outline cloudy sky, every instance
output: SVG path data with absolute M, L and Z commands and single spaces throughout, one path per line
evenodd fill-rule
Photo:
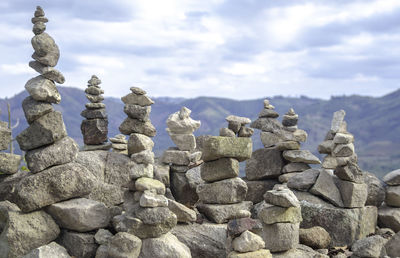
M 0 0 L 0 97 L 10 97 L 24 89 L 25 82 L 37 74 L 27 65 L 33 52 L 30 41 L 33 36 L 30 20 L 37 4 L 43 7 L 49 20 L 46 31 L 54 38 L 62 53 L 57 67 L 66 77 L 66 86 L 85 88 L 87 81 L 93 73 L 100 77 L 106 96 L 119 97 L 128 93 L 131 86 L 135 85 L 146 89 L 150 95 L 180 97 L 213 96 L 247 99 L 278 95 L 328 98 L 332 95 L 355 94 L 381 96 L 400 88 L 400 0 L 366 0 L 358 1 L 344 0 L 316 1 L 288 0 L 138 0 L 49 0 L 45 1 L 23 0 Z

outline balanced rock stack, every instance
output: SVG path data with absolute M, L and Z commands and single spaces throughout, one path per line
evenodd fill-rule
M 231 115 L 225 118 L 228 123 L 228 128 L 221 128 L 220 131 L 220 136 L 231 137 L 236 137 L 234 136 L 243 137 L 251 137 L 255 131 L 251 128 L 246 127 L 247 124 L 251 123 L 251 120 L 248 118 Z
M 174 113 L 169 116 L 166 122 L 167 124 L 167 131 L 173 141 L 177 147 L 172 147 L 165 151 L 164 152 L 161 159 L 162 163 L 170 165 L 171 190 L 173 195 L 177 201 L 189 207 L 193 206 L 197 202 L 198 197 L 196 193 L 196 189 L 191 186 L 187 177 L 187 173 L 190 169 L 197 170 L 200 163 L 201 156 L 201 152 L 196 150 L 196 139 L 193 133 L 200 127 L 201 122 L 197 120 L 193 120 L 190 116 L 192 111 L 186 107 L 182 107 L 181 110 Z
M 85 105 L 86 109 L 81 112 L 81 116 L 87 118 L 81 122 L 81 133 L 82 131 L 85 147 L 84 145 L 84 150 L 107 150 L 111 148 L 111 144 L 107 143 L 108 135 L 108 120 L 106 111 L 104 103 L 100 103 L 104 100 L 103 93 L 104 95 L 104 90 L 100 88 L 101 81 L 96 75 L 92 75 L 91 79 L 88 82 L 88 86 L 85 90 L 86 96 L 90 102 Z
M 22 159 L 21 155 L 17 155 L 10 153 L 1 152 L 8 149 L 9 145 L 12 140 L 11 130 L 8 127 L 8 123 L 1 121 L 0 120 L 0 172 L 1 174 L 10 175 L 17 173 L 19 168 L 20 163 Z
M 296 248 L 296 246 L 299 242 L 299 226 L 302 219 L 300 204 L 296 196 L 287 188 L 283 186 L 276 186 L 273 190 L 267 191 L 263 196 L 265 201 L 258 213 L 258 218 L 262 221 L 263 229 L 262 234 L 265 244 L 265 248 L 270 250 L 272 252 L 281 252 Z
M 128 155 L 128 149 L 127 145 L 128 141 L 126 140 L 126 136 L 122 134 L 118 134 L 112 138 L 109 139 L 112 144 L 113 153 L 114 152 Z
M 208 136 L 203 140 L 202 147 L 202 159 L 205 161 L 201 168 L 201 178 L 206 182 L 197 186 L 197 193 L 199 197 L 199 202 L 196 206 L 198 210 L 206 216 L 210 220 L 218 224 L 225 223 L 229 220 L 237 218 L 250 217 L 251 215 L 250 210 L 252 206 L 252 202 L 245 200 L 248 188 L 245 182 L 238 177 L 239 173 L 239 163 L 246 160 L 251 157 L 252 147 L 252 142 L 250 137 L 236 137 Z
M 400 168 L 387 174 L 383 177 L 383 181 L 386 183 L 386 192 L 385 203 L 380 207 L 378 213 L 378 225 L 382 228 L 391 228 L 395 232 L 400 232 Z

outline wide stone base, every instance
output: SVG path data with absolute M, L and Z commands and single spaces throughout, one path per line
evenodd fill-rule
M 227 223 L 229 220 L 238 218 L 249 217 L 252 206 L 252 202 L 245 201 L 240 203 L 234 204 L 203 204 L 201 203 L 196 206 L 198 210 L 206 216 L 210 220 L 218 224 Z

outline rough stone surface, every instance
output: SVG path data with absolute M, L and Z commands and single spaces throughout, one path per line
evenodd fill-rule
M 127 117 L 121 124 L 119 128 L 120 132 L 126 135 L 131 135 L 129 134 L 136 133 L 143 134 L 149 137 L 154 137 L 156 134 L 156 130 L 155 128 L 150 121 L 141 121 L 137 119 L 134 119 Z
M 186 245 L 179 241 L 177 237 L 170 233 L 166 233 L 158 238 L 151 238 L 143 240 L 140 255 L 141 258 L 167 257 L 186 258 L 192 258 L 190 250 Z
M 250 212 L 252 205 L 252 203 L 248 201 L 244 201 L 236 204 L 208 204 L 198 203 L 196 207 L 202 213 L 210 220 L 216 223 L 220 224 L 225 223 L 232 219 L 234 219 L 250 217 Z
M 111 218 L 110 213 L 107 207 L 102 203 L 96 201 L 83 198 L 79 198 L 77 199 L 73 199 L 51 205 L 46 208 L 46 210 L 57 222 L 61 227 L 67 229 L 80 232 L 86 232 L 105 227 L 108 225 Z
M 106 119 L 92 119 L 88 120 L 83 120 L 81 124 L 81 131 L 83 136 L 84 142 L 87 145 L 93 145 L 102 144 L 102 143 L 107 141 L 108 137 L 107 135 L 108 133 L 108 120 Z
M 163 195 L 159 195 L 152 192 L 148 190 L 147 190 L 141 195 L 139 203 L 141 207 L 164 207 L 168 206 L 168 199 Z
M 182 107 L 182 109 L 170 115 L 167 120 L 167 130 L 169 133 L 176 134 L 191 134 L 200 127 L 201 124 L 200 121 L 197 121 L 190 118 L 191 110 L 185 107 Z
M 226 225 L 222 224 L 215 224 L 207 223 L 199 224 L 195 223 L 187 225 L 183 224 L 179 225 L 172 229 L 171 233 L 175 235 L 181 242 L 188 246 L 190 250 L 193 257 L 203 258 L 216 257 L 226 257 L 226 242 L 227 230 Z
M 265 132 L 269 132 L 278 134 L 279 132 L 283 130 L 283 127 L 281 123 L 275 119 L 273 118 L 258 118 L 257 120 L 253 121 L 250 125 L 251 128 L 258 129 Z
M 94 234 L 74 232 L 63 230 L 57 242 L 66 248 L 69 254 L 75 257 L 90 258 L 95 256 L 98 245 L 96 243 L 94 238 Z
M 22 258 L 48 258 L 52 257 L 63 258 L 69 258 L 71 257 L 68 253 L 66 249 L 55 242 L 51 242 L 51 243 L 34 249 Z
M 26 119 L 29 124 L 31 123 L 42 116 L 53 111 L 55 111 L 54 110 L 51 104 L 47 103 L 48 102 L 37 101 L 30 96 L 29 96 L 22 101 L 22 105 Z
M 267 203 L 281 207 L 298 207 L 300 206 L 299 202 L 297 198 L 292 191 L 286 188 L 282 188 L 282 189 L 271 190 L 266 192 L 263 196 L 264 199 Z
M 124 111 L 128 116 L 129 117 L 133 119 L 137 119 L 141 121 L 146 121 L 149 119 L 149 115 L 151 111 L 151 106 L 142 106 L 138 105 L 126 104 L 124 107 Z
M 236 135 L 233 131 L 228 128 L 221 128 L 219 132 L 219 136 L 228 137 L 235 137 Z
M 239 175 L 239 164 L 238 160 L 231 158 L 222 158 L 217 160 L 204 163 L 201 167 L 201 177 L 204 181 L 208 182 L 212 182 L 236 177 Z
M 234 158 L 239 160 L 240 162 L 250 158 L 252 153 L 252 143 L 251 138 L 241 137 L 230 137 L 212 136 L 205 139 L 203 143 L 202 154 L 202 160 L 207 161 L 215 160 L 221 158 Z
M 187 223 L 196 221 L 197 217 L 196 212 L 193 210 L 188 208 L 184 205 L 177 202 L 173 200 L 168 200 L 168 207 L 177 217 L 178 222 L 180 222 Z
M 256 251 L 265 247 L 265 243 L 261 237 L 249 231 L 245 231 L 239 236 L 235 238 L 232 242 L 232 246 L 235 251 L 242 253 L 251 252 Z
M 258 218 L 264 222 L 265 224 L 284 223 L 299 223 L 302 221 L 301 208 L 299 207 L 288 207 L 288 208 L 270 205 L 268 204 L 264 204 L 260 211 L 258 213 Z
M 37 61 L 31 61 L 30 63 L 29 61 L 29 66 L 39 73 L 45 78 L 56 82 L 60 84 L 62 84 L 65 82 L 65 78 L 61 72 L 56 69 L 55 68 L 43 65 Z M 36 25 L 37 24 L 33 25 L 36 26 Z
M 319 164 L 321 163 L 320 160 L 309 151 L 307 150 L 288 150 L 283 152 L 283 157 L 287 160 L 291 162 L 300 162 L 310 164 Z
M 246 183 L 248 187 L 247 195 L 245 200 L 247 201 L 251 201 L 255 204 L 261 202 L 263 199 L 264 201 L 262 193 L 266 193 L 265 192 L 273 189 L 274 185 L 279 183 L 276 179 L 264 180 L 250 181 L 246 179 L 248 178 L 243 178 L 243 179 Z
M 231 204 L 240 202 L 244 200 L 246 196 L 247 190 L 247 186 L 245 182 L 239 178 L 235 178 L 231 179 L 227 179 L 211 183 L 206 183 L 198 186 L 196 190 L 199 197 L 199 200 L 205 203 L 214 204 Z
M 169 166 L 161 163 L 162 164 L 158 164 L 158 163 L 154 165 L 154 179 L 158 180 L 163 183 L 166 187 L 169 187 L 170 185 L 170 177 Z
M 342 197 L 344 207 L 351 208 L 362 207 L 364 206 L 368 196 L 368 192 L 367 185 L 364 183 L 359 184 L 343 180 L 337 180 L 337 185 Z
M 262 148 L 257 150 L 252 153 L 252 157 L 246 161 L 246 167 L 245 171 L 246 173 L 246 177 L 250 180 L 255 180 L 271 178 L 277 178 L 281 173 L 282 168 L 284 165 L 284 161 L 282 157 L 281 153 L 278 149 L 274 148 L 270 149 Z
M 276 144 L 276 148 L 281 151 L 288 150 L 299 150 L 300 148 L 300 143 L 295 141 L 283 141 L 285 142 L 280 142 Z
M 338 132 L 344 121 L 344 116 L 345 118 L 346 112 L 344 110 L 341 110 L 334 112 L 333 117 L 331 124 L 331 131 L 335 133 Z
M 364 181 L 363 174 L 360 168 L 355 164 L 349 164 L 345 166 L 338 166 L 335 170 L 334 172 L 337 177 L 343 180 L 345 180 L 357 183 L 361 183 Z
M 237 219 L 234 219 L 229 221 L 227 225 L 228 235 L 228 236 L 235 237 L 239 236 L 239 235 L 247 230 L 251 230 L 250 231 L 258 224 L 258 221 L 254 219 L 250 218 L 241 218 Z
M 109 231 L 106 229 L 99 229 L 96 233 L 94 237 L 97 244 L 104 245 L 108 244 L 109 240 L 113 237 L 113 234 Z
M 154 146 L 154 143 L 151 138 L 145 135 L 137 133 L 132 133 L 129 138 L 128 143 L 128 155 L 132 155 L 133 154 L 138 153 L 145 150 L 152 150 Z
M 52 166 L 65 164 L 73 161 L 77 156 L 79 148 L 75 141 L 69 137 L 65 137 L 51 145 L 28 151 L 25 156 L 28 167 L 32 173 L 36 173 L 44 170 Z
M 31 79 L 25 84 L 25 88 L 33 99 L 37 101 L 43 101 L 49 103 L 54 103 L 59 104 L 61 101 L 61 97 L 53 81 L 47 79 L 40 75 L 36 77 Z
M 320 170 L 313 169 L 309 169 L 293 177 L 288 180 L 287 185 L 289 188 L 301 191 L 308 191 L 315 183 L 320 173 Z
M 196 147 L 196 140 L 194 135 L 192 134 L 171 134 L 170 132 L 170 136 L 173 142 L 175 143 L 179 150 L 186 151 L 193 151 Z
M 328 248 L 331 242 L 331 238 L 329 234 L 324 228 L 319 226 L 303 229 L 302 227 L 299 231 L 299 237 L 300 243 L 310 247 L 314 249 L 324 249 Z
M 392 171 L 387 174 L 383 177 L 383 181 L 388 185 L 397 186 L 395 185 L 400 185 L 400 169 L 399 169 Z
M 354 153 L 354 146 L 351 142 L 351 144 L 337 144 L 332 152 L 332 154 L 336 157 L 348 157 L 353 155 Z
M 164 195 L 165 193 L 165 185 L 161 182 L 157 180 L 150 178 L 142 177 L 138 179 L 137 179 L 135 183 L 135 188 L 137 191 L 141 191 L 143 192 L 147 190 L 156 192 L 158 194 Z
M 39 211 L 28 213 L 22 213 L 18 206 L 8 201 L 0 202 L 0 226 L 1 230 L 0 239 L 0 256 L 14 258 L 21 257 L 29 252 L 33 249 L 47 244 L 57 238 L 60 232 L 59 228 L 50 215 L 49 215 L 43 211 Z
M 385 203 L 390 206 L 395 207 L 400 207 L 400 185 L 398 186 L 389 186 L 386 188 L 386 192 Z
M 389 228 L 396 232 L 400 231 L 400 208 L 395 208 L 389 207 L 385 205 L 381 205 L 383 206 L 379 207 L 378 214 L 378 223 L 379 227 L 384 228 Z
M 138 105 L 143 107 L 145 106 L 149 106 L 153 104 L 155 102 L 148 97 L 142 94 L 139 94 L 131 93 L 121 98 L 121 100 L 125 103 L 123 104 Z
M 301 172 L 305 171 L 312 168 L 307 164 L 305 163 L 290 163 L 286 165 L 282 168 L 282 173 L 286 173 Z
M 19 134 L 16 138 L 21 149 L 25 151 L 41 147 L 42 146 L 54 143 L 54 142 L 63 138 L 67 135 L 61 112 L 55 111 L 42 116 L 36 120 L 27 128 Z
M 119 232 L 111 239 L 108 248 L 108 257 L 111 258 L 135 258 L 139 257 L 140 252 L 142 245 L 142 241 L 137 237 L 128 233 L 124 232 Z
M 400 232 L 397 232 L 386 244 L 385 246 L 386 252 L 389 257 L 395 257 L 399 255 L 400 251 Z
M 273 133 L 267 132 L 261 132 L 260 135 L 261 140 L 265 148 L 267 148 L 275 145 L 282 140 L 279 136 Z
M 85 167 L 77 163 L 69 163 L 63 165 L 52 167 L 40 173 L 23 178 L 16 188 L 16 202 L 23 212 L 28 212 L 65 200 L 86 195 L 90 192 L 96 179 Z
M 107 114 L 106 109 L 102 108 L 103 109 L 92 109 L 94 110 L 87 109 L 83 110 L 80 115 L 83 117 L 85 117 L 87 119 L 106 119 L 108 118 Z
M 228 258 L 271 258 L 273 257 L 269 250 L 263 249 L 261 249 L 256 251 L 244 253 L 235 252 L 235 251 L 229 253 Z
M 289 173 L 283 174 L 279 176 L 278 181 L 281 183 L 287 183 L 290 178 L 295 176 L 299 174 L 301 174 L 301 172 L 292 172 L 294 173 Z
M 343 207 L 343 203 L 342 199 L 341 194 L 337 186 L 336 187 L 334 176 L 325 170 L 321 170 L 317 180 L 316 182 L 310 190 L 310 193 L 320 196 L 329 201 L 335 205 L 341 207 Z
M 352 245 L 351 249 L 353 253 L 356 257 L 380 257 L 382 249 L 388 240 L 379 235 L 375 235 L 357 241 Z
M 204 164 L 204 163 L 201 165 L 190 169 L 185 173 L 185 177 L 186 177 L 191 188 L 196 189 L 198 185 L 206 183 L 205 182 L 201 177 L 201 169 Z
M 176 200 L 177 201 L 189 207 L 193 206 L 198 200 L 199 198 L 197 193 L 196 192 L 196 188 L 193 188 L 189 182 L 188 178 L 187 178 L 185 173 L 172 172 L 170 176 L 171 176 L 171 189 L 172 193 Z
M 150 150 L 144 150 L 142 151 L 131 155 L 131 160 L 138 164 L 144 164 L 146 165 L 150 164 L 154 164 L 155 160 L 154 159 L 154 153 Z
M 263 228 L 262 237 L 265 243 L 265 248 L 273 252 L 280 252 L 288 250 L 294 248 L 299 242 L 299 224 L 283 223 L 276 223 L 271 225 L 263 224 Z
M 8 153 L 6 153 L 0 152 L 0 172 L 4 173 L 5 174 L 13 174 L 17 173 L 22 159 L 23 158 L 19 155 Z
M 190 164 L 190 152 L 186 151 L 174 150 L 165 150 L 162 157 L 162 162 L 167 164 L 184 165 L 186 166 Z
M 32 45 L 35 50 L 34 54 L 32 56 L 33 59 L 39 62 L 44 65 L 52 67 L 56 66 L 57 63 L 60 55 L 59 49 L 58 47 L 52 38 L 52 37 L 47 34 L 48 33 L 43 32 L 43 33 L 36 35 L 33 39 L 32 37 L 31 43 Z M 33 21 L 37 22 L 35 21 L 43 17 L 35 17 Z M 47 18 L 45 18 L 44 22 L 47 22 Z

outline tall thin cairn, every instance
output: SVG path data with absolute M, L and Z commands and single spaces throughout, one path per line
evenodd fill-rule
M 85 90 L 86 96 L 90 102 L 85 105 L 86 109 L 81 112 L 81 116 L 87 118 L 81 122 L 81 129 L 83 136 L 85 145 L 83 150 L 107 150 L 111 148 L 111 144 L 107 143 L 108 127 L 108 120 L 106 111 L 104 103 L 100 103 L 104 100 L 103 93 L 104 95 L 104 90 L 100 88 L 101 81 L 96 75 L 92 75 L 91 79 L 88 82 L 88 86 Z

